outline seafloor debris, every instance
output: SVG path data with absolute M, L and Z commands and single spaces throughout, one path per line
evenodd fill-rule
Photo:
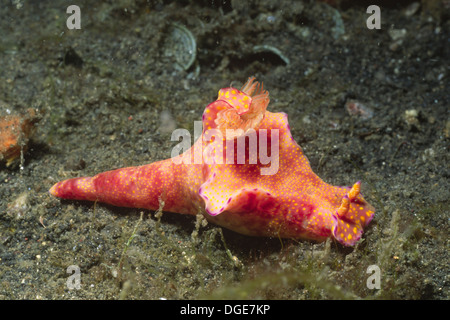
M 27 191 L 22 193 L 15 199 L 7 205 L 6 213 L 12 217 L 19 218 L 23 218 L 26 212 L 28 205 L 28 195 L 29 193 Z
M 419 112 L 415 109 L 409 109 L 404 112 L 403 117 L 405 121 L 410 129 L 414 127 L 418 129 L 420 128 L 419 119 Z
M 26 151 L 27 145 L 30 138 L 34 131 L 34 125 L 41 119 L 39 114 L 36 110 L 29 108 L 25 114 L 0 114 L 0 162 L 5 162 L 7 167 L 8 167 Z
M 162 133 L 166 134 L 171 133 L 177 128 L 176 126 L 176 122 L 169 110 L 163 110 L 160 115 L 160 125 L 158 129 L 159 132 Z
M 364 104 L 358 101 L 354 100 L 348 100 L 345 105 L 345 107 L 348 113 L 353 116 L 359 116 L 361 119 L 366 120 L 372 118 L 374 113 L 372 109 Z

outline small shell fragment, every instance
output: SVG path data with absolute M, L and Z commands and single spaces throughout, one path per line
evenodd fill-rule
M 289 58 L 284 55 L 278 48 L 268 45 L 258 45 L 253 47 L 253 51 L 256 53 L 265 52 L 269 52 L 276 55 L 277 56 L 283 61 L 285 65 L 289 65 L 291 63 L 290 62 Z
M 177 64 L 185 70 L 189 69 L 195 61 L 196 57 L 196 41 L 192 33 L 184 26 L 180 24 L 176 23 L 172 23 L 169 29 L 169 31 L 164 44 L 164 52 L 166 56 L 173 56 Z

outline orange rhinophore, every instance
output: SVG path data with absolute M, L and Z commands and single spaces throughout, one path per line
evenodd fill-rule
M 240 90 L 233 88 L 224 88 L 219 91 L 218 99 L 207 106 L 203 114 L 203 133 L 190 149 L 172 158 L 142 166 L 124 168 L 101 173 L 93 177 L 74 178 L 57 183 L 50 190 L 51 194 L 59 198 L 98 201 L 118 206 L 144 208 L 154 210 L 159 208 L 159 199 L 164 199 L 164 211 L 192 214 L 202 212 L 209 221 L 246 235 L 307 239 L 322 241 L 331 236 L 344 245 L 354 245 L 361 237 L 363 230 L 372 219 L 375 210 L 360 194 L 360 181 L 350 187 L 332 186 L 320 179 L 312 170 L 300 147 L 291 136 L 286 113 L 273 113 L 266 110 L 269 103 L 269 93 L 254 78 L 250 78 Z

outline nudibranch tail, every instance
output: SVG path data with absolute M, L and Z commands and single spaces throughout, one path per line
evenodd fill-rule
M 360 194 L 361 182 L 357 181 L 352 187 L 348 193 L 342 198 L 340 206 L 336 211 L 336 215 L 334 216 L 335 222 L 332 228 L 333 235 L 337 240 L 345 245 L 354 245 L 361 237 L 364 227 L 372 220 L 374 213 L 374 208 L 364 200 Z
M 96 191 L 93 182 L 92 177 L 80 177 L 61 181 L 52 186 L 49 192 L 54 196 L 64 199 L 80 200 L 95 201 L 97 198 Z
M 68 179 L 57 183 L 50 189 L 50 193 L 55 196 L 64 199 L 96 201 L 122 207 L 131 207 L 155 210 L 159 208 L 159 198 L 162 196 L 165 203 L 164 210 L 182 213 L 191 213 L 190 199 L 178 197 L 181 191 L 178 177 L 182 176 L 185 173 L 181 170 L 186 167 L 175 165 L 170 158 L 147 165 L 135 167 L 128 167 L 100 173 L 92 177 L 84 177 Z

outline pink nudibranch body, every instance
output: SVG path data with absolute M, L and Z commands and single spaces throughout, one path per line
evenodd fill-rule
M 331 236 L 344 245 L 353 246 L 360 238 L 364 228 L 372 220 L 375 209 L 361 196 L 359 180 L 351 187 L 332 186 L 321 180 L 312 170 L 300 147 L 292 138 L 286 113 L 272 113 L 266 110 L 269 103 L 269 94 L 252 77 L 241 89 L 231 88 L 221 89 L 217 100 L 206 107 L 203 116 L 203 134 L 190 149 L 176 157 L 137 167 L 129 167 L 101 173 L 93 177 L 83 177 L 70 179 L 56 183 L 50 190 L 51 195 L 65 199 L 97 201 L 123 207 L 133 207 L 154 210 L 159 209 L 159 199 L 164 199 L 164 211 L 191 214 L 203 213 L 208 220 L 224 227 L 246 235 L 308 239 L 322 241 Z M 225 158 L 227 147 L 239 147 L 239 141 L 250 139 L 249 133 L 254 133 L 257 142 L 267 138 L 268 151 L 277 156 L 276 166 L 269 167 L 256 150 L 246 145 L 244 163 L 238 161 L 237 152 L 231 153 L 233 162 Z M 214 154 L 205 151 L 220 140 L 204 138 L 212 128 L 223 133 L 221 155 L 216 148 Z M 198 155 L 196 150 L 201 150 L 200 163 L 194 161 Z M 180 161 L 189 158 L 190 163 Z M 217 161 L 222 156 L 224 161 Z M 260 174 L 265 169 L 268 173 Z

